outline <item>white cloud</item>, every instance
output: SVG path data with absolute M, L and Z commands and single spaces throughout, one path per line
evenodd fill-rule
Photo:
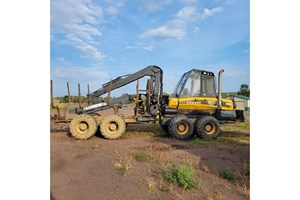
M 54 96 L 62 96 L 67 94 L 66 82 L 69 82 L 71 93 L 71 95 L 77 95 L 77 84 L 80 83 L 81 85 L 81 89 L 82 95 L 86 95 L 87 91 L 86 87 L 88 83 L 90 86 L 90 93 L 97 89 L 105 82 L 109 81 L 109 75 L 102 69 L 96 66 L 89 66 L 91 67 L 73 65 L 72 63 L 68 62 L 63 58 L 58 58 L 57 61 L 58 64 L 51 68 L 51 80 L 53 80 L 54 88 Z
M 151 39 L 158 40 L 156 41 L 171 39 L 182 39 L 185 37 L 186 33 L 186 27 L 190 22 L 195 20 L 204 19 L 222 11 L 224 9 L 221 7 L 214 8 L 210 10 L 208 8 L 204 8 L 203 12 L 202 13 L 198 12 L 197 11 L 196 7 L 192 6 L 185 6 L 187 7 L 183 7 L 180 11 L 178 11 L 175 18 L 167 23 L 166 25 L 151 29 L 139 35 L 140 38 Z M 198 27 L 194 27 L 193 33 L 199 32 L 200 29 Z
M 87 58 L 95 59 L 97 61 L 101 61 L 104 57 L 96 45 L 100 45 L 99 44 L 94 37 L 101 36 L 101 31 L 100 33 L 99 27 L 103 20 L 103 12 L 101 8 L 93 4 L 91 0 L 79 0 L 75 1 L 71 0 L 51 0 L 51 35 L 55 37 L 55 34 L 62 34 L 64 39 L 62 43 L 71 45 L 80 50 L 82 54 L 81 56 Z
M 94 39 L 93 41 L 93 36 L 100 36 L 102 35 L 100 31 L 95 27 L 87 24 L 66 24 L 65 27 L 73 31 L 68 33 L 69 34 L 71 34 L 78 38 L 85 40 L 87 42 L 91 43 L 95 43 Z
M 105 56 L 100 52 L 97 48 L 78 37 L 72 34 L 68 34 L 67 36 L 66 34 L 66 40 L 64 41 L 66 44 L 70 44 L 74 46 L 74 47 L 82 52 L 82 54 L 81 56 L 85 58 L 89 58 L 98 61 L 102 61 Z
M 150 38 L 156 40 L 160 41 L 158 40 L 177 39 L 182 39 L 185 35 L 186 34 L 185 27 L 185 21 L 178 19 L 177 19 L 170 21 L 166 26 L 162 26 L 157 28 L 151 29 L 139 35 L 140 38 Z
M 179 18 L 181 18 L 187 20 L 188 20 L 196 15 L 197 11 L 195 7 L 191 6 L 187 7 L 185 7 L 180 10 L 177 14 L 176 16 Z
M 67 67 L 54 69 L 53 74 L 54 78 L 58 79 L 69 80 L 73 80 L 79 82 L 84 81 L 84 82 L 88 81 L 87 82 L 95 80 L 107 79 L 108 77 L 108 75 L 102 71 L 96 68 L 89 68 L 77 66 L 73 66 L 71 67 Z
M 199 27 L 195 26 L 193 29 L 194 34 L 195 33 L 198 33 L 201 29 Z
M 132 49 L 141 49 L 149 51 L 151 51 L 155 48 L 151 45 L 147 46 L 140 45 L 136 45 L 138 46 L 129 46 L 125 47 L 125 50 Z
M 164 40 L 174 38 L 178 39 L 182 39 L 186 33 L 184 29 L 174 27 L 166 26 L 162 26 L 155 29 L 151 29 L 141 34 L 140 33 L 140 38 L 152 38 L 156 40 Z
M 148 12 L 152 12 L 162 9 L 163 7 L 171 2 L 170 0 L 159 0 L 161 1 L 153 0 L 146 0 L 142 1 L 142 4 L 140 8 L 138 9 L 143 12 L 145 11 Z
M 224 2 L 224 3 L 229 5 L 230 4 L 234 3 L 236 0 L 215 0 L 215 3 Z
M 115 7 L 110 6 L 110 8 L 109 6 L 106 10 L 106 12 L 112 15 L 114 15 L 118 13 L 118 9 Z
M 221 7 L 217 7 L 212 9 L 211 10 L 207 8 L 204 8 L 203 12 L 202 13 L 201 12 L 199 16 L 202 20 L 203 19 L 207 17 L 209 17 L 213 15 L 222 11 L 224 9 Z
M 197 1 L 198 0 L 180 0 L 185 4 L 191 4 Z

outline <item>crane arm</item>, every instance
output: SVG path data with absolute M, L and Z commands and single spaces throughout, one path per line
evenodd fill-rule
M 98 97 L 104 94 L 109 92 L 111 89 L 111 91 L 126 85 L 132 82 L 142 78 L 145 76 L 150 76 L 153 82 L 153 94 L 152 94 L 158 101 L 159 90 L 162 94 L 162 78 L 163 72 L 161 68 L 157 66 L 153 65 L 151 65 L 143 69 L 132 74 L 127 75 L 118 77 L 115 79 L 109 82 L 103 84 L 102 87 L 97 90 L 93 92 L 88 96 L 93 97 Z

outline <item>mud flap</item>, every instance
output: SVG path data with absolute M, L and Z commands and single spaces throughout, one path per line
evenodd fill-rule
M 244 110 L 236 110 L 236 116 L 235 121 L 238 122 L 244 122 L 245 121 L 244 114 Z

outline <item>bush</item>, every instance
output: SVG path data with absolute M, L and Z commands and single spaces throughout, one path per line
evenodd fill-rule
M 173 166 L 164 171 L 164 178 L 169 181 L 185 189 L 189 189 L 194 188 L 197 184 L 197 182 L 194 177 L 194 171 L 192 167 L 191 166 L 183 165 L 171 165 Z
M 154 159 L 149 155 L 143 152 L 144 151 L 140 151 L 138 152 L 133 153 L 134 158 L 138 161 L 141 162 L 146 162 L 148 163 Z
M 233 181 L 237 178 L 235 174 L 227 170 L 222 170 L 219 174 L 221 178 L 226 179 L 232 181 Z

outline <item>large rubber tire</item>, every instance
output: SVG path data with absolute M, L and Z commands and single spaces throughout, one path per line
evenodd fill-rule
M 122 135 L 126 130 L 126 126 L 125 122 L 120 116 L 116 115 L 110 115 L 103 118 L 100 125 L 100 131 L 103 136 L 108 139 L 116 139 L 122 136 Z
M 166 123 L 164 125 L 160 124 L 161 129 L 167 134 L 169 134 L 168 130 L 169 122 L 170 124 L 170 119 L 168 119 Z
M 189 118 L 186 116 L 180 115 L 171 119 L 171 120 L 168 127 L 168 131 L 171 136 L 173 136 L 178 139 L 182 139 L 182 140 L 190 138 L 193 134 L 194 128 L 193 124 Z
M 73 137 L 77 138 L 78 139 L 88 139 L 92 137 L 96 132 L 98 128 L 98 126 L 94 118 L 89 115 L 85 114 L 81 114 L 72 119 L 70 126 L 70 131 Z
M 208 138 L 213 139 L 217 138 L 220 133 L 220 125 L 218 121 L 215 117 L 211 116 L 204 116 L 200 118 L 198 118 L 195 122 L 195 131 L 201 139 Z

